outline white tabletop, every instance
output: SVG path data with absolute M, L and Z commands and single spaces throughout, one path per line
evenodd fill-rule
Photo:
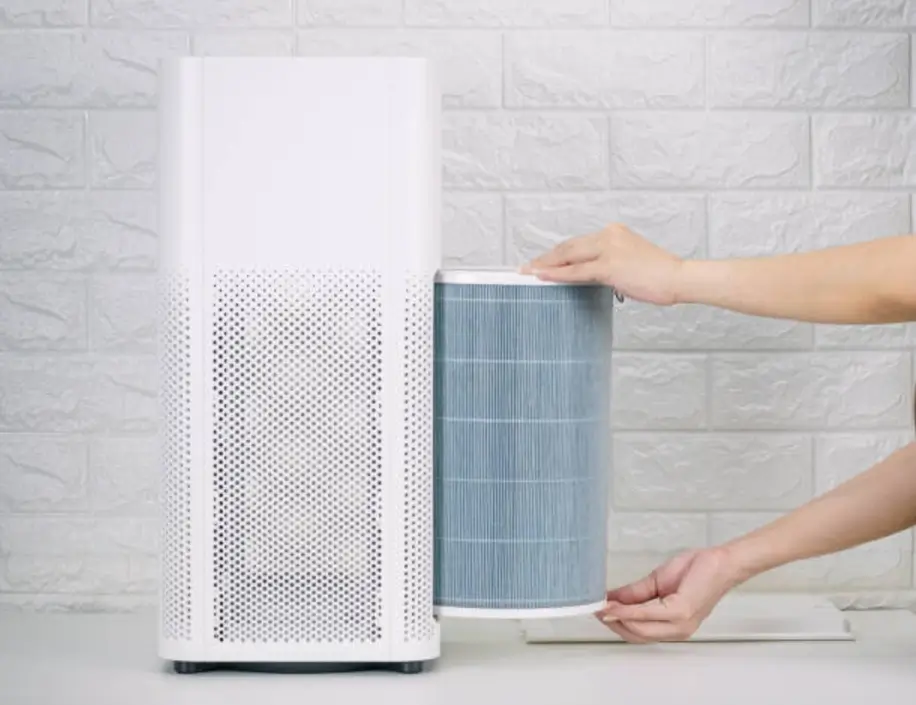
M 155 615 L 79 615 L 0 612 L 0 701 L 5 705 L 146 705 L 152 703 L 174 705 L 268 705 L 274 703 L 326 705 L 376 704 L 509 705 L 640 705 L 681 703 L 703 705 L 805 705 L 823 700 L 831 705 L 855 703 L 912 705 L 916 700 L 916 617 L 908 612 L 849 613 L 857 641 L 831 643 L 687 644 L 640 647 L 622 644 L 525 646 L 517 637 L 515 627 L 491 627 L 488 635 L 462 625 L 463 635 L 447 628 L 442 660 L 428 673 L 413 676 L 376 672 L 341 674 L 277 674 L 216 672 L 181 677 L 170 672 L 155 656 Z

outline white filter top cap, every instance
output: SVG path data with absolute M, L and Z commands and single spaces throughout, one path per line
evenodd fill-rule
M 545 286 L 570 285 L 564 283 L 546 282 L 539 279 L 535 276 L 521 273 L 518 268 L 506 267 L 472 267 L 468 268 L 451 268 L 438 270 L 435 282 L 445 284 L 498 285 L 521 286 Z M 583 286 L 582 283 L 575 286 Z

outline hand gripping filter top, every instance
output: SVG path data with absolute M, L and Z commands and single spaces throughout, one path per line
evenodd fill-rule
M 610 367 L 614 292 L 604 287 L 548 284 L 506 269 L 441 270 L 435 287 L 435 604 L 439 615 L 478 618 L 539 618 L 591 613 L 605 604 L 607 485 L 610 456 Z

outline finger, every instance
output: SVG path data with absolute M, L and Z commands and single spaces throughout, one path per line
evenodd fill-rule
M 608 624 L 620 620 L 607 608 L 597 611 L 594 616 L 601 621 Z
M 618 622 L 611 622 L 604 625 L 610 630 L 619 636 L 625 641 L 629 643 L 640 644 L 646 644 L 650 641 L 636 634 L 625 626 Z
M 663 642 L 686 641 L 691 636 L 694 630 L 683 623 L 658 621 L 659 622 L 616 622 L 615 626 L 629 631 L 638 638 L 642 639 L 647 642 Z
M 556 282 L 563 282 L 576 283 L 597 281 L 598 277 L 598 268 L 593 261 L 579 263 L 550 268 L 538 269 L 534 272 L 538 278 L 545 281 Z
M 548 252 L 529 263 L 528 268 L 535 271 L 540 269 L 551 268 L 587 261 L 596 257 L 599 251 L 592 236 L 584 236 L 570 239 L 558 245 Z
M 611 591 L 607 592 L 606 599 L 609 602 L 615 602 L 628 605 L 644 603 L 659 597 L 658 590 L 658 584 L 654 574 L 651 574 L 638 581 Z
M 604 611 L 621 621 L 628 622 L 661 622 L 682 621 L 687 618 L 680 607 L 662 599 L 658 599 L 639 604 L 619 604 L 608 605 Z

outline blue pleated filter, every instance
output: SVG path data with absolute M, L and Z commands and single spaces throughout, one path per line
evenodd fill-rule
M 435 289 L 435 602 L 439 615 L 518 618 L 588 613 L 603 605 L 605 592 L 607 489 L 610 460 L 610 374 L 613 292 L 605 287 L 546 284 L 508 270 L 453 270 L 440 272 Z

